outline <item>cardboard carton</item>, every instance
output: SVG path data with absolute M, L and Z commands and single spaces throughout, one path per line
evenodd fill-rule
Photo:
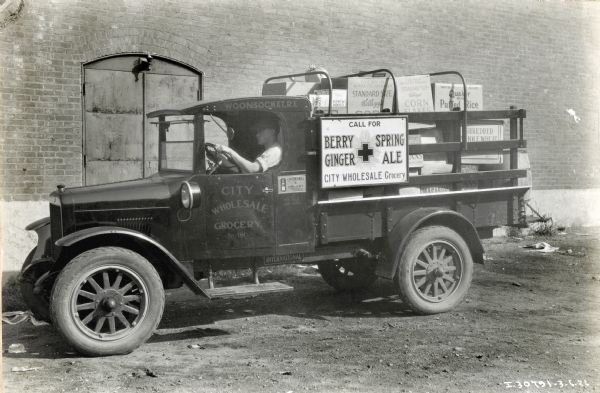
M 413 112 L 430 112 L 434 111 L 433 99 L 432 95 L 430 78 L 429 75 L 417 75 L 413 76 L 396 77 L 396 83 L 398 90 L 398 108 L 400 113 Z
M 465 165 L 461 165 L 461 173 L 475 173 L 479 171 L 479 165 L 473 164 L 463 164 Z M 460 182 L 462 190 L 474 190 L 478 189 L 479 184 L 478 181 L 464 181 L 466 182 Z
M 350 189 L 329 190 L 327 193 L 328 200 L 335 200 L 354 199 L 363 197 L 363 190 L 358 188 L 352 188 Z
M 328 113 L 329 105 L 329 89 L 325 90 L 314 90 L 314 94 L 309 94 L 308 97 L 312 105 L 313 113 L 316 111 L 323 111 L 323 113 Z M 347 94 L 346 90 L 338 89 L 333 89 L 332 92 L 332 109 L 331 107 L 332 114 L 347 114 Z
M 283 95 L 290 96 L 307 95 L 312 93 L 320 84 L 313 82 L 298 82 L 294 81 L 292 82 L 288 81 L 284 82 L 271 83 L 263 84 L 262 93 L 263 96 L 274 95 Z
M 392 82 L 390 78 L 380 77 L 350 77 L 348 78 L 333 78 L 332 83 L 333 89 L 343 89 L 347 91 L 347 114 L 373 113 L 391 112 L 392 108 L 394 91 Z M 328 84 L 326 80 L 321 80 L 321 90 L 328 91 Z
M 410 154 L 409 157 L 409 168 L 418 168 L 423 167 L 424 163 L 424 159 L 423 154 Z M 417 134 L 413 134 L 409 135 L 408 140 L 409 146 L 415 144 L 421 144 L 421 135 Z
M 434 106 L 436 112 L 451 111 L 457 108 L 464 109 L 463 85 L 462 84 L 438 83 L 433 83 L 432 86 Z M 467 110 L 483 110 L 483 98 L 482 85 L 467 85 Z
M 527 149 L 519 148 L 518 153 L 517 169 L 525 169 L 528 171 L 526 177 L 518 179 L 518 186 L 532 186 L 531 167 L 530 162 L 528 154 Z M 510 155 L 508 151 L 503 153 L 503 161 L 499 164 L 487 165 L 480 165 L 480 170 L 506 170 L 510 169 Z
M 426 185 L 420 186 L 420 193 L 423 194 L 439 193 L 448 192 L 452 189 L 452 185 L 450 184 L 441 184 L 437 185 Z
M 413 195 L 420 194 L 420 187 L 416 186 L 411 186 L 407 187 L 400 187 L 398 193 L 400 195 Z
M 393 96 L 394 92 L 393 88 L 393 84 L 390 78 L 384 78 L 378 77 L 374 78 L 362 77 L 352 77 L 348 79 L 348 113 L 352 114 L 367 113 L 379 113 L 392 110 Z
M 467 142 L 499 141 L 503 140 L 504 126 L 504 121 L 480 121 L 476 124 L 469 124 L 467 127 Z M 503 158 L 502 154 L 485 154 L 463 153 L 461 160 L 463 164 L 500 164 L 503 162 Z

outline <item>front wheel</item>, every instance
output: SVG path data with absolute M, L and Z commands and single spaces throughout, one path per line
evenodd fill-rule
M 422 314 L 433 314 L 449 311 L 459 304 L 467 294 L 472 279 L 473 267 L 473 260 L 468 246 L 462 237 L 452 229 L 441 226 L 429 226 L 415 231 L 410 237 L 401 257 L 396 276 L 401 298 L 413 311 Z
M 60 273 L 55 283 L 52 293 L 50 307 L 51 318 L 55 326 L 65 339 L 80 353 L 92 356 L 102 356 L 129 353 L 145 342 L 153 333 L 161 319 L 165 300 L 162 282 L 155 268 L 142 256 L 127 249 L 115 247 L 101 247 L 84 252 L 69 262 Z

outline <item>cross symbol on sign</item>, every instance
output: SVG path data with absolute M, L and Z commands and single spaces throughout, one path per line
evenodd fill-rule
M 361 157 L 363 162 L 367 162 L 369 161 L 369 157 L 373 155 L 373 149 L 369 148 L 369 146 L 367 143 L 363 143 L 362 145 L 362 149 L 359 149 L 357 153 Z

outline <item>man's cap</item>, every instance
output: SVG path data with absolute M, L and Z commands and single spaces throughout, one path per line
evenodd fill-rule
M 277 120 L 273 119 L 268 119 L 262 118 L 264 119 L 260 119 L 252 125 L 251 125 L 250 129 L 254 132 L 258 132 L 262 130 L 267 128 L 272 129 L 277 133 L 279 132 L 279 123 Z

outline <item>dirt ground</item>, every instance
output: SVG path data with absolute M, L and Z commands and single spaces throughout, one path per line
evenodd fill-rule
M 600 391 L 600 229 L 568 229 L 567 235 L 556 235 L 550 238 L 495 238 L 484 241 L 487 254 L 486 266 L 476 265 L 473 283 L 467 299 L 452 312 L 431 316 L 417 316 L 409 312 L 398 299 L 392 282 L 380 280 L 368 292 L 354 295 L 337 293 L 327 286 L 313 268 L 298 267 L 270 276 L 294 286 L 296 291 L 238 300 L 209 301 L 196 297 L 185 288 L 168 293 L 166 310 L 158 331 L 145 345 L 129 355 L 103 358 L 83 358 L 73 353 L 50 326 L 34 326 L 27 322 L 16 325 L 3 325 L 3 379 L 6 392 L 329 392 L 345 391 L 420 392 Z M 542 253 L 521 248 L 537 241 L 546 241 L 572 254 Z M 27 352 L 20 354 L 6 353 L 11 343 L 23 343 Z M 29 372 L 12 372 L 12 367 L 42 367 Z

